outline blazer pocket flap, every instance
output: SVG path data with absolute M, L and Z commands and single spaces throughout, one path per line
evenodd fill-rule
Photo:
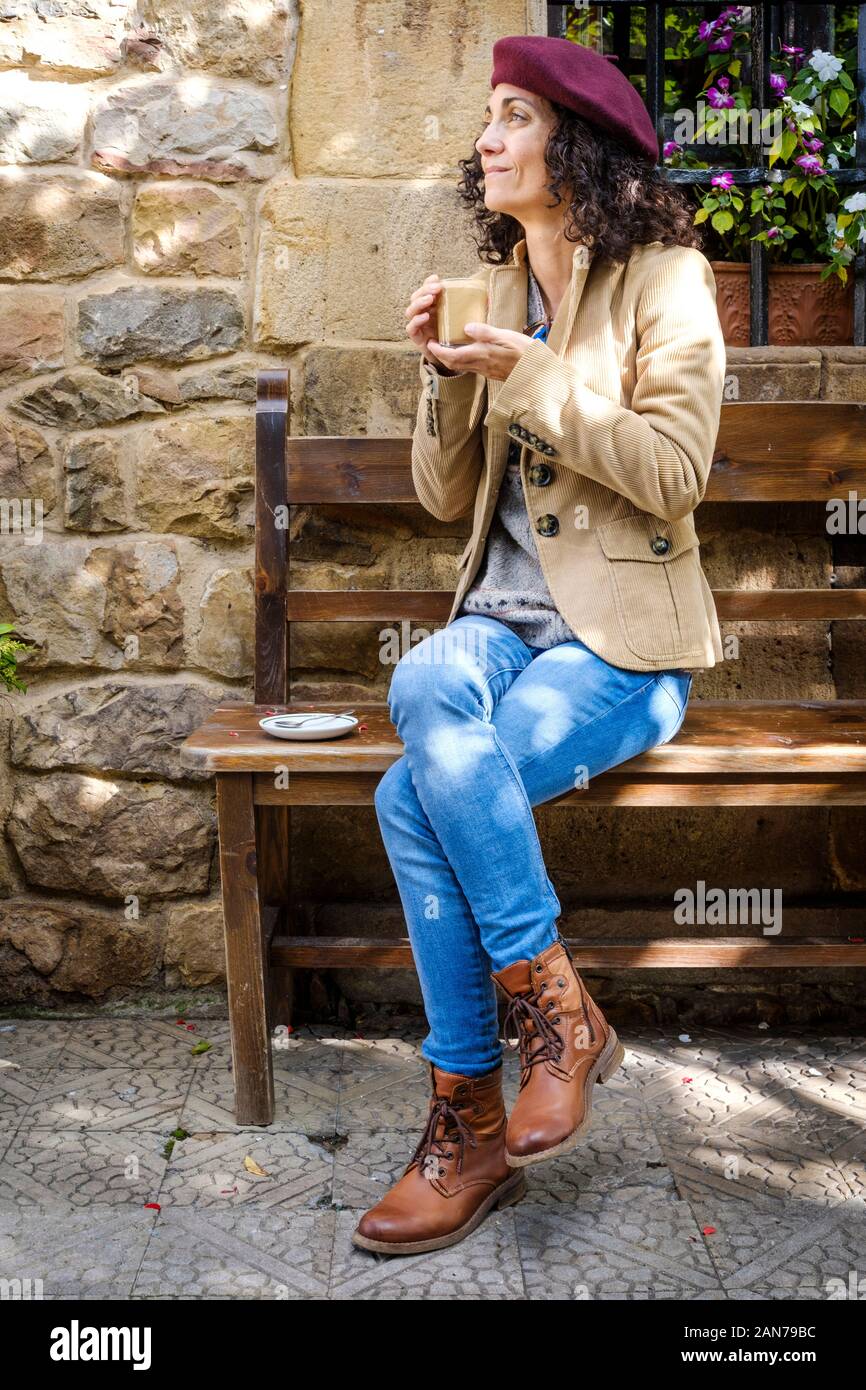
M 646 514 L 638 514 L 603 524 L 595 530 L 604 555 L 611 560 L 618 559 L 657 562 L 670 561 L 689 548 L 700 544 L 690 518 L 675 520 L 656 519 Z M 661 544 L 662 540 L 667 541 L 667 547 Z

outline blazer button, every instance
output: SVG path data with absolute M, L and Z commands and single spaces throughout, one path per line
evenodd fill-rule
M 670 549 L 670 543 L 668 539 L 662 536 L 656 535 L 651 542 L 651 547 L 656 554 L 664 554 Z
M 534 464 L 528 471 L 528 476 L 529 482 L 536 486 L 547 486 L 551 481 L 553 475 L 550 467 L 544 464 Z
M 558 533 L 559 527 L 559 522 L 557 516 L 550 514 L 545 514 L 537 519 L 536 527 L 539 534 L 543 536 L 554 536 Z

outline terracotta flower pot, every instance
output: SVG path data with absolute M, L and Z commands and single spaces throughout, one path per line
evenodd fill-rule
M 853 275 L 850 267 L 848 283 L 844 286 L 834 273 L 822 282 L 818 279 L 824 263 L 769 266 L 769 341 L 770 345 L 803 346 L 818 345 L 845 346 L 853 343 L 853 308 L 854 290 Z M 749 306 L 750 264 L 745 262 L 711 261 L 717 288 L 717 307 L 726 345 L 734 347 L 749 347 Z

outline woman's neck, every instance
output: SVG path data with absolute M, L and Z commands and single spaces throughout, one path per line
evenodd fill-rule
M 527 259 L 538 284 L 545 310 L 552 322 L 564 296 L 568 291 L 572 276 L 574 256 L 577 246 L 577 242 L 567 241 L 560 232 L 552 236 L 548 230 L 535 231 L 530 227 L 525 229 Z

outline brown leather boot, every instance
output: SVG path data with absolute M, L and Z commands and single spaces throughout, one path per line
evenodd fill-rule
M 526 1176 L 511 1171 L 505 1156 L 506 1114 L 502 1094 L 502 1067 L 476 1078 L 445 1072 L 431 1064 L 432 1093 L 425 1132 L 402 1176 L 379 1203 L 364 1214 L 352 1236 L 355 1246 L 387 1255 L 420 1253 L 456 1244 L 478 1227 L 492 1208 L 508 1206 L 520 1200 L 526 1193 Z
M 521 1069 L 519 1093 L 507 1125 L 506 1156 L 510 1167 L 524 1167 L 571 1151 L 591 1122 L 591 1097 L 595 1081 L 604 1082 L 622 1062 L 625 1053 L 613 1028 L 607 1023 L 575 969 L 568 949 L 561 937 L 532 960 L 519 960 L 491 976 L 511 1000 L 503 1028 L 507 1039 L 511 1025 L 516 1025 Z

